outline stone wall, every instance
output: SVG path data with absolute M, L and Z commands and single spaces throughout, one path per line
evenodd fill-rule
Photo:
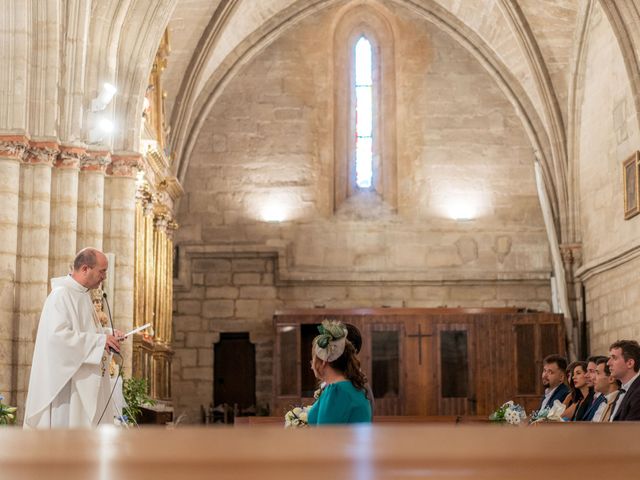
M 640 132 L 634 106 L 634 100 L 627 77 L 624 61 L 613 31 L 599 4 L 595 3 L 588 29 L 587 46 L 580 88 L 579 156 L 577 162 L 579 204 L 583 252 L 583 264 L 577 274 L 584 282 L 586 293 L 586 318 L 589 326 L 590 344 L 592 353 L 606 353 L 608 345 L 615 340 L 625 338 L 640 339 L 640 304 L 637 293 L 637 257 L 640 252 L 640 215 L 625 221 L 623 211 L 622 162 L 634 153 L 640 143 Z
M 550 310 L 548 245 L 535 187 L 532 150 L 515 111 L 487 73 L 469 53 L 436 28 L 399 8 L 381 12 L 392 25 L 396 67 L 394 93 L 396 98 L 398 201 L 397 210 L 374 195 L 357 195 L 333 209 L 335 89 L 347 87 L 333 84 L 333 42 L 318 42 L 318 38 L 329 38 L 342 10 L 335 8 L 321 11 L 289 30 L 246 65 L 219 97 L 198 138 L 185 180 L 185 195 L 180 204 L 176 242 L 181 248 L 180 281 L 176 283 L 174 324 L 176 356 L 174 361 L 173 396 L 177 414 L 187 413 L 189 422 L 199 422 L 199 408 L 212 401 L 213 382 L 212 347 L 221 332 L 249 332 L 257 350 L 257 402 L 261 408 L 270 402 L 271 390 L 274 309 L 282 307 L 480 307 L 513 306 Z M 474 208 L 474 219 L 465 223 L 452 219 L 451 208 L 457 203 Z M 281 222 L 265 222 L 266 208 L 279 208 L 285 220 Z M 189 247 L 209 253 L 182 254 Z

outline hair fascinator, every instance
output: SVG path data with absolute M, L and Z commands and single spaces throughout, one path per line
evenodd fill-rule
M 315 355 L 323 361 L 332 362 L 338 358 L 343 354 L 345 347 L 347 335 L 347 329 L 339 321 L 323 320 L 322 324 L 318 327 L 319 335 L 315 337 L 313 343 Z

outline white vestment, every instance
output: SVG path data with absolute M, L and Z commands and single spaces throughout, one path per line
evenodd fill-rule
M 109 370 L 110 355 L 105 355 L 106 330 L 100 325 L 88 290 L 69 276 L 52 279 L 52 291 L 45 302 L 38 327 L 25 410 L 24 428 L 79 428 L 96 426 L 99 422 L 113 424 L 114 414 L 112 403 L 105 410 L 111 389 Z

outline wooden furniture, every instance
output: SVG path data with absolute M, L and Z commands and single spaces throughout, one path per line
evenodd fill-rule
M 434 423 L 457 424 L 480 423 L 490 423 L 488 416 L 476 416 L 444 415 L 424 417 L 416 416 L 382 416 L 378 415 L 373 418 L 373 423 L 378 424 L 429 424 Z M 250 417 L 235 417 L 234 426 L 244 427 L 245 426 L 273 426 L 275 425 L 284 426 L 284 418 L 272 416 L 254 416 Z
M 16 480 L 45 478 L 49 480 L 124 479 L 148 480 L 181 479 L 251 480 L 404 479 L 525 480 L 587 478 L 607 478 L 634 479 L 640 469 L 640 445 L 637 441 L 639 425 L 620 422 L 603 424 L 576 424 L 547 425 L 538 427 L 512 427 L 493 425 L 376 425 L 365 427 L 330 427 L 286 430 L 279 426 L 259 428 L 163 428 L 27 431 L 17 428 L 0 428 L 0 461 L 2 478 Z M 567 460 L 573 458 L 598 460 L 589 462 Z
M 274 367 L 274 403 L 271 414 L 281 416 L 294 405 L 307 405 L 313 403 L 312 396 L 317 384 L 310 367 L 312 339 L 317 335 L 317 326 L 324 318 L 335 319 L 354 325 L 360 330 L 363 340 L 360 358 L 363 370 L 367 375 L 375 397 L 376 415 L 432 416 L 437 415 L 488 415 L 507 400 L 514 400 L 529 411 L 539 405 L 543 390 L 540 377 L 543 358 L 550 353 L 565 353 L 565 339 L 562 316 L 548 313 L 529 313 L 507 308 L 485 309 L 382 309 L 296 309 L 277 311 L 274 317 L 276 336 Z

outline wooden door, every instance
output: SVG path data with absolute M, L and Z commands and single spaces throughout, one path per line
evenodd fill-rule
M 436 370 L 434 366 L 433 322 L 427 318 L 417 316 L 404 318 L 404 324 L 403 347 L 404 351 L 402 379 L 404 383 L 404 415 L 419 416 L 438 415 L 434 386 L 436 379 Z
M 367 375 L 375 400 L 375 415 L 402 415 L 404 402 L 402 393 L 403 381 L 401 370 L 403 363 L 403 356 L 402 339 L 404 335 L 403 323 L 371 323 L 369 327 L 366 344 L 363 340 L 363 348 L 361 353 L 363 365 L 363 369 Z
M 434 389 L 436 393 L 437 405 L 437 415 L 475 415 L 477 411 L 475 363 L 475 328 L 473 318 L 462 323 L 463 318 L 446 320 L 439 318 L 435 327 L 436 335 L 434 335 L 436 360 L 435 362 L 437 374 Z
M 250 342 L 248 333 L 222 333 L 219 342 L 214 345 L 214 405 L 226 404 L 232 407 L 236 404 L 241 414 L 251 408 L 255 409 L 255 346 Z

